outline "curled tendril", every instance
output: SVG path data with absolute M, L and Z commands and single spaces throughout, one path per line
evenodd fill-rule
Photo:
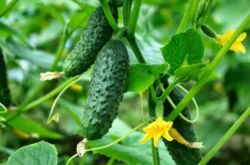
M 193 96 L 192 101 L 194 104 L 196 110 L 196 114 L 195 118 L 191 120 L 192 119 L 189 119 L 186 117 L 181 113 L 180 112 L 180 117 L 184 120 L 189 123 L 193 123 L 197 121 L 199 118 L 199 108 L 197 103 L 194 97 Z M 176 108 L 176 106 L 170 97 L 168 95 L 167 99 L 173 108 Z M 188 92 L 185 88 L 180 85 L 177 85 L 177 87 L 187 94 Z
M 79 77 L 79 78 L 73 81 L 64 88 L 58 95 L 54 101 L 52 106 L 48 117 L 47 122 L 49 124 L 53 121 L 57 121 L 58 123 L 59 119 L 59 115 L 58 113 L 54 115 L 53 114 L 55 107 L 58 101 L 62 95 L 70 86 L 79 81 L 82 80 L 82 77 Z

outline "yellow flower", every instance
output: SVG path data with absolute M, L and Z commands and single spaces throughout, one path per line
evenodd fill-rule
M 140 143 L 144 143 L 153 138 L 153 142 L 155 147 L 157 147 L 159 140 L 161 136 L 165 138 L 166 140 L 170 141 L 174 140 L 173 139 L 170 135 L 168 131 L 170 130 L 173 124 L 173 122 L 167 122 L 162 119 L 163 118 L 158 118 L 157 120 L 153 122 L 143 129 L 146 135 L 141 139 Z
M 243 44 L 242 43 L 244 39 L 245 39 L 247 35 L 245 31 L 244 33 L 241 33 L 234 43 L 232 45 L 230 48 L 230 50 L 236 52 L 236 53 L 240 52 L 242 53 L 246 53 L 246 50 Z M 231 37 L 235 31 L 236 30 L 230 29 L 223 35 L 218 35 L 216 39 L 219 43 L 220 45 L 224 46 L 225 44 Z

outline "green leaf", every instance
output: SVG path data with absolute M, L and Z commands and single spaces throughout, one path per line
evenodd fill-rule
M 5 41 L 0 40 L 0 45 L 9 53 L 19 58 L 28 60 L 30 63 L 35 64 L 35 65 L 44 69 L 49 69 L 52 63 L 54 58 L 53 55 L 43 51 L 30 49 L 30 48 L 23 46 L 13 41 L 8 41 L 8 43 L 4 42 Z
M 143 136 L 143 134 L 139 132 L 135 132 L 127 138 L 121 142 L 104 149 L 93 151 L 96 153 L 105 155 L 124 162 L 127 164 L 140 165 L 152 165 L 153 163 L 151 144 L 150 140 L 148 143 L 142 144 L 138 143 Z M 125 134 L 131 130 L 132 129 L 120 120 L 115 120 L 111 129 L 108 134 L 101 139 L 100 140 L 90 141 L 87 143 L 92 147 L 96 147 L 103 146 L 112 142 L 117 138 Z M 176 165 L 175 164 L 161 140 L 159 144 L 159 148 L 160 158 L 161 164 L 174 165 Z
M 52 145 L 44 141 L 42 141 L 37 143 L 25 146 L 20 148 L 15 152 L 8 158 L 7 165 L 56 165 L 57 163 L 57 151 L 54 145 Z
M 58 139 L 62 138 L 62 135 L 55 132 L 53 132 L 47 129 L 40 124 L 32 120 L 31 120 L 23 115 L 20 115 L 20 116 L 8 122 L 8 125 L 12 127 L 14 129 L 30 134 L 38 134 L 39 136 L 40 137 L 45 138 Z
M 206 65 L 207 64 L 193 64 L 189 65 L 184 65 L 179 68 L 175 70 L 174 74 L 175 78 L 179 79 L 180 82 L 188 82 L 190 80 L 197 80 L 199 74 Z
M 178 34 L 172 37 L 170 43 L 163 48 L 162 51 L 163 56 L 166 62 L 170 64 L 170 68 L 169 73 L 173 75 L 175 70 L 182 66 L 184 64 L 193 64 L 202 63 L 202 61 L 204 53 L 204 46 L 200 35 L 197 31 L 193 29 L 189 29 L 189 30 L 183 33 Z
M 129 76 L 127 82 L 127 91 L 130 91 L 139 93 L 143 92 L 151 86 L 154 82 L 154 80 L 158 78 L 160 74 L 165 73 L 166 71 L 167 66 L 165 64 L 155 65 L 137 64 L 133 65 L 131 65 L 129 69 Z
M 69 23 L 71 31 L 74 31 L 75 29 L 81 27 L 82 29 L 87 22 L 89 15 L 91 12 L 88 10 L 84 12 L 77 12 L 73 14 L 70 18 L 70 23 Z

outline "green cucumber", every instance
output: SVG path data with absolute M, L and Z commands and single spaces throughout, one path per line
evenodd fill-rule
M 122 5 L 122 0 L 108 0 L 108 2 L 117 6 L 117 7 L 121 7 Z
M 122 100 L 123 94 L 125 88 L 128 75 L 128 69 L 129 63 L 128 54 L 127 50 L 125 46 L 121 41 L 117 40 L 111 40 L 106 44 L 98 54 L 94 66 L 93 74 L 92 76 L 89 91 L 87 102 L 85 108 L 83 112 L 82 124 L 83 130 L 83 135 L 89 140 L 99 139 L 100 138 L 107 133 L 118 113 L 119 104 Z
M 164 140 L 164 143 L 173 159 L 174 159 L 177 165 L 196 165 L 201 159 L 201 154 L 199 149 L 192 149 L 185 146 L 175 141 L 171 141 L 171 142 Z M 174 123 L 173 127 L 188 141 L 191 142 L 195 142 L 196 140 L 195 134 L 194 131 L 192 124 L 188 123 L 179 117 L 175 120 L 174 119 Z M 179 88 L 174 88 L 170 95 L 169 95 L 173 101 L 176 105 L 181 101 L 183 97 L 182 93 L 177 89 Z M 167 116 L 173 109 L 170 103 L 166 100 L 164 103 L 164 116 Z M 190 118 L 189 112 L 189 108 L 185 108 L 185 110 L 181 113 L 188 118 Z
M 1 103 L 6 106 L 9 106 L 11 102 L 10 91 L 8 86 L 7 75 L 7 71 L 4 59 L 4 56 L 3 56 L 1 48 L 0 49 L 0 103 Z
M 65 75 L 65 76 L 69 77 L 81 74 L 85 71 L 94 63 L 96 56 L 105 44 L 107 42 L 111 39 L 113 31 L 103 11 L 102 7 L 98 7 L 93 13 L 90 18 L 85 28 L 84 28 L 79 40 L 76 45 L 70 53 L 66 58 L 64 62 L 63 68 Z M 110 4 L 110 8 L 113 15 L 116 21 L 117 21 L 118 16 L 118 12 L 116 7 L 115 6 Z

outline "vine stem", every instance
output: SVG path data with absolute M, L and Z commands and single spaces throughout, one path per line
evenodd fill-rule
M 192 17 L 196 17 L 197 12 L 199 5 L 199 0 L 190 0 L 187 8 L 185 11 L 184 15 L 181 20 L 181 22 L 178 28 L 176 33 L 180 33 L 184 31 L 186 28 L 191 19 L 193 20 Z
M 64 27 L 61 39 L 59 44 L 58 51 L 57 50 L 55 58 L 51 66 L 51 69 L 52 71 L 56 69 L 60 59 L 61 59 L 63 52 L 64 48 L 67 38 L 68 34 L 69 22 L 67 22 Z
M 142 54 L 136 41 L 135 34 L 134 36 L 136 24 L 138 18 L 142 0 L 136 0 L 134 6 L 132 13 L 129 20 L 128 27 L 128 36 L 127 38 L 130 45 L 136 57 L 139 62 L 140 63 L 145 64 L 146 62 Z M 153 141 L 152 143 L 152 147 L 153 159 L 154 165 L 160 165 L 160 162 L 158 148 L 154 147 Z M 153 113 L 151 112 L 149 112 L 150 116 L 151 117 L 155 117 Z M 152 107 L 149 107 L 150 110 L 149 111 L 152 111 Z M 151 87 L 151 93 L 152 91 L 153 87 L 152 89 Z
M 15 5 L 18 1 L 19 0 L 13 0 L 7 5 L 9 6 L 5 7 L 5 9 L 0 13 L 0 17 L 1 17 L 8 13 Z
M 174 121 L 183 110 L 187 105 L 189 102 L 198 92 L 206 82 L 207 80 L 210 76 L 213 71 L 223 58 L 231 46 L 244 29 L 247 27 L 250 22 L 250 15 L 248 15 L 241 24 L 236 30 L 234 34 L 232 36 L 227 42 L 221 49 L 217 54 L 211 63 L 207 68 L 198 81 L 191 89 L 187 95 L 185 95 L 185 96 L 177 106 L 175 110 L 170 113 L 168 117 L 167 115 L 167 120 Z
M 102 6 L 104 13 L 110 25 L 113 29 L 116 34 L 119 30 L 119 28 L 113 16 L 108 3 L 106 0 L 100 0 L 100 2 Z
M 145 64 L 146 62 L 141 52 L 137 43 L 134 34 L 132 37 L 128 39 L 128 41 L 136 57 L 139 62 L 140 63 L 141 63 Z
M 153 155 L 153 159 L 154 165 L 160 165 L 159 152 L 158 148 L 154 146 L 153 141 L 152 139 L 151 143 Z
M 20 114 L 28 111 L 35 107 L 51 98 L 57 94 L 61 91 L 67 86 L 74 81 L 80 77 L 78 76 L 74 77 L 73 77 L 67 80 L 59 86 L 52 91 L 40 98 L 30 103 L 25 106 L 22 106 L 17 109 L 14 113 L 15 114 L 10 115 L 7 119 L 7 122 L 11 120 L 12 120 L 20 115 Z
M 245 111 L 239 118 L 230 128 L 213 148 L 205 155 L 199 163 L 198 165 L 203 165 L 207 164 L 207 163 L 222 147 L 230 138 L 236 131 L 244 122 L 250 115 L 250 107 L 248 107 Z
M 123 1 L 125 0 L 122 1 L 123 5 L 123 14 L 124 26 L 127 27 L 128 25 L 129 20 L 131 12 L 132 0 L 127 0 Z
M 129 37 L 134 35 L 134 34 L 136 27 L 137 22 L 140 10 L 142 4 L 142 0 L 135 0 L 134 2 L 134 6 L 131 14 L 130 17 L 128 24 L 128 35 Z
M 168 86 L 166 90 L 164 88 L 160 82 L 158 82 L 158 84 L 161 89 L 163 93 L 162 94 L 158 99 L 162 101 L 163 103 L 164 101 L 170 93 L 178 83 L 180 81 L 176 80 Z
M 191 14 L 191 22 L 193 25 L 196 21 L 197 16 L 198 14 L 199 4 L 200 0 L 194 0 Z

